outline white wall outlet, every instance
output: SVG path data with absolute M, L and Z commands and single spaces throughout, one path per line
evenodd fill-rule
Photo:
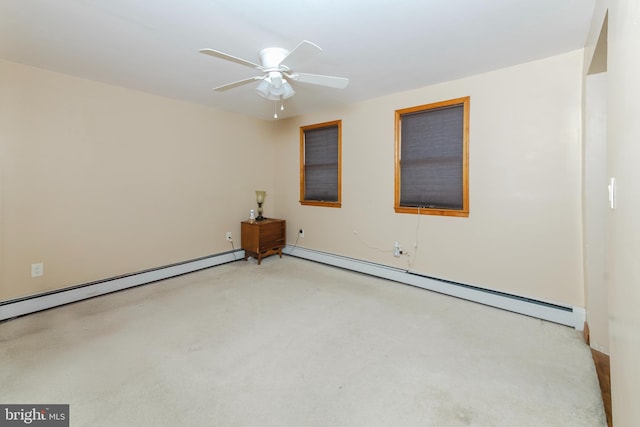
M 299 231 L 299 237 L 300 237 L 304 238 L 305 237 L 304 233 L 304 229 L 302 228 L 300 228 Z
M 225 235 L 227 242 L 232 242 L 232 233 L 229 231 L 227 231 Z
M 34 263 L 36 264 L 31 264 L 31 277 L 38 277 L 43 276 L 44 272 L 44 270 L 43 263 Z
M 394 257 L 400 257 L 401 253 L 400 245 L 399 242 L 396 241 L 394 245 Z

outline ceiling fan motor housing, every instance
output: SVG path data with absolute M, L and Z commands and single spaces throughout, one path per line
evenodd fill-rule
M 286 71 L 288 68 L 280 65 L 282 61 L 286 58 L 290 51 L 282 48 L 266 48 L 261 50 L 259 54 L 261 61 L 263 67 L 265 71 L 280 70 Z

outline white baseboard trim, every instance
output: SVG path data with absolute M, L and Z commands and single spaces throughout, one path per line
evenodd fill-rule
M 0 321 L 5 320 L 39 311 L 82 300 L 165 279 L 207 268 L 243 259 L 245 251 L 238 250 L 227 252 L 154 269 L 89 283 L 8 301 L 0 302 Z
M 294 246 L 288 244 L 282 252 L 289 255 L 375 276 L 463 299 L 525 315 L 572 327 L 579 331 L 583 330 L 586 317 L 584 308 L 551 303 L 518 296 L 426 276 L 393 267 Z

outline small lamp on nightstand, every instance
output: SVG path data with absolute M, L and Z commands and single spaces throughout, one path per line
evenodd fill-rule
M 265 191 L 256 191 L 256 198 L 258 206 L 258 211 L 257 209 L 258 215 L 255 221 L 262 221 L 267 219 L 263 217 L 262 212 L 263 212 L 262 205 L 263 204 L 266 193 Z

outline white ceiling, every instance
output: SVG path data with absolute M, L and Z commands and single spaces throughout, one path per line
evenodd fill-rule
M 223 92 L 214 92 L 210 88 L 257 75 L 253 69 L 198 53 L 199 49 L 210 47 L 259 64 L 258 51 L 263 48 L 276 46 L 292 50 L 302 39 L 310 40 L 325 50 L 296 71 L 350 78 L 349 86 L 342 90 L 295 83 L 296 95 L 285 102 L 283 118 L 339 106 L 471 75 L 579 49 L 584 45 L 596 0 L 277 0 L 0 0 L 0 58 L 76 76 L 272 120 L 274 103 L 258 96 L 254 89 L 258 82 Z

